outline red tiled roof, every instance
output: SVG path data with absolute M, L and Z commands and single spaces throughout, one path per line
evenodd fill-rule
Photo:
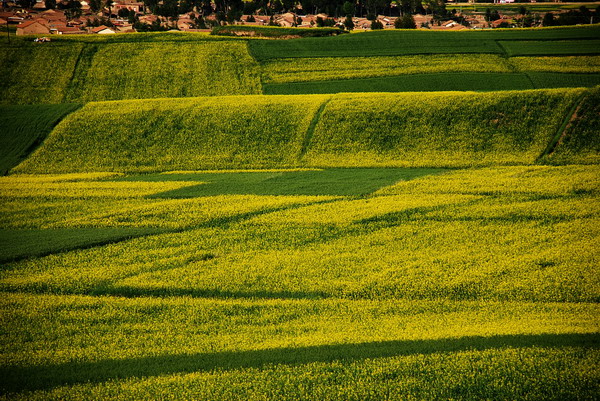
M 17 24 L 17 28 L 25 28 L 35 23 L 38 23 L 45 26 L 47 25 L 47 21 L 42 19 L 34 19 L 36 20 L 31 20 L 21 23 L 18 26 Z
M 108 27 L 104 25 L 102 25 L 98 27 L 92 29 L 92 32 L 95 33 L 99 32 L 105 29 L 108 29 Z

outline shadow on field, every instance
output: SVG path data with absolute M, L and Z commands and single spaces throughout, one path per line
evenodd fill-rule
M 600 334 L 596 333 L 582 334 L 504 335 L 489 337 L 474 336 L 454 339 L 391 341 L 350 344 L 328 345 L 294 348 L 285 348 L 249 351 L 202 353 L 190 355 L 168 355 L 93 362 L 77 362 L 54 365 L 25 367 L 4 366 L 0 367 L 1 389 L 3 393 L 47 389 L 63 385 L 72 385 L 78 383 L 97 383 L 109 380 L 214 370 L 219 369 L 260 368 L 265 366 L 278 364 L 297 365 L 315 362 L 348 361 L 375 358 L 463 351 L 531 347 L 577 347 L 600 348 Z
M 323 170 L 292 171 L 216 172 L 206 172 L 166 174 L 148 174 L 123 177 L 112 180 L 117 181 L 136 181 L 153 182 L 176 181 L 202 182 L 202 184 L 193 185 L 152 195 L 151 198 L 188 198 L 221 195 L 281 195 L 294 196 L 298 195 L 317 196 L 361 196 L 369 194 L 383 187 L 394 184 L 399 181 L 406 181 L 429 175 L 444 173 L 448 169 L 436 168 L 331 168 Z
M 233 291 L 217 289 L 187 288 L 167 287 L 147 288 L 131 286 L 123 286 L 117 285 L 113 287 L 109 285 L 106 287 L 99 287 L 90 291 L 90 295 L 99 296 L 103 295 L 128 298 L 145 297 L 183 297 L 204 298 L 227 299 L 318 299 L 332 298 L 332 295 L 326 292 L 312 291 L 288 291 L 284 290 L 278 291 L 257 290 L 253 291 Z

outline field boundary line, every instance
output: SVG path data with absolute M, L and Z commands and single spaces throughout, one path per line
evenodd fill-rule
M 569 109 L 557 131 L 551 140 L 548 145 L 535 161 L 540 163 L 544 157 L 551 155 L 562 141 L 566 135 L 574 120 L 577 116 L 577 114 L 586 98 L 590 94 L 586 91 L 577 98 L 573 103 L 572 107 Z
M 78 89 L 78 82 L 83 74 L 87 75 L 88 71 L 91 66 L 93 59 L 98 50 L 98 44 L 84 43 L 76 61 L 71 78 L 65 89 L 65 92 L 63 98 L 63 103 L 74 102 L 82 102 L 83 89 Z M 74 91 L 82 91 L 77 96 L 73 96 Z M 80 71 L 85 67 L 87 67 L 85 72 Z M 85 66 L 84 64 L 90 64 Z
M 502 40 L 500 39 L 493 40 L 499 48 L 500 48 L 502 52 L 502 56 L 507 59 L 511 57 L 510 56 L 506 48 L 501 43 Z
M 299 162 L 306 154 L 317 125 L 322 115 L 325 108 L 328 104 L 333 98 L 333 96 L 329 96 L 323 101 L 315 113 L 306 131 L 302 145 L 298 157 Z
M 538 88 L 531 77 L 531 75 L 526 71 L 521 72 L 526 76 L 530 83 L 531 83 L 532 89 L 540 89 L 542 88 Z

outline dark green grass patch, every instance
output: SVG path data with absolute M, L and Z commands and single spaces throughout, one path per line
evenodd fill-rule
M 82 105 L 78 104 L 58 104 L 54 105 L 24 105 L 0 106 L 0 174 L 4 174 L 13 167 L 29 155 L 44 139 L 50 132 L 55 125 L 66 115 L 78 109 Z
M 581 87 L 592 87 L 600 85 L 600 74 L 580 74 L 533 72 L 531 73 L 448 73 L 405 75 L 382 77 L 320 81 L 264 84 L 263 92 L 270 95 L 291 94 L 329 94 L 347 92 L 420 92 L 443 91 L 489 91 Z
M 592 87 L 600 85 L 600 74 L 576 74 L 562 73 L 540 72 L 532 72 L 527 74 L 531 79 L 536 89 L 537 88 L 550 88 L 573 87 Z
M 553 41 L 536 41 L 532 40 L 526 41 L 501 41 L 500 44 L 506 51 L 509 56 L 526 56 L 533 55 L 540 56 L 544 55 L 548 56 L 555 55 L 583 55 L 600 54 L 600 39 L 594 39 L 592 40 L 575 40 Z
M 229 194 L 280 195 L 317 195 L 358 196 L 368 194 L 384 186 L 390 185 L 401 180 L 409 180 L 423 176 L 443 172 L 445 169 L 427 168 L 357 168 L 355 169 L 332 169 L 322 170 L 266 172 L 231 172 L 141 175 L 122 178 L 121 181 L 200 181 L 204 184 L 186 187 L 176 190 L 161 193 L 153 196 L 163 198 L 185 198 Z
M 503 74 L 493 73 L 441 73 L 437 74 L 430 74 L 408 75 L 358 79 L 270 84 L 263 85 L 264 94 L 319 94 L 349 92 L 409 92 L 432 91 L 488 91 L 533 89 L 532 84 L 526 74 L 518 73 L 507 73 Z
M 70 250 L 102 245 L 141 236 L 159 233 L 165 231 L 157 228 L 86 228 L 66 229 L 46 229 L 20 230 L 0 229 L 0 262 L 7 262 L 37 256 L 42 256 Z

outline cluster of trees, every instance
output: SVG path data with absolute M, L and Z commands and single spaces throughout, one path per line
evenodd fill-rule
M 576 24 L 588 24 L 596 22 L 600 22 L 600 6 L 596 7 L 595 11 L 589 10 L 586 6 L 582 5 L 578 10 L 570 10 L 564 13 L 560 13 L 557 17 L 552 13 L 546 13 L 543 18 L 542 23 L 543 26 L 578 25 Z
M 444 0 L 400 0 L 394 3 L 390 0 L 357 0 L 353 3 L 346 0 L 252 0 L 248 1 L 238 0 L 163 0 L 159 5 L 159 0 L 143 0 L 147 8 L 154 14 L 169 17 L 187 13 L 195 9 L 205 16 L 215 13 L 218 20 L 232 22 L 240 19 L 243 14 L 249 15 L 256 14 L 273 15 L 288 12 L 302 15 L 323 13 L 337 18 L 349 15 L 355 17 L 368 17 L 372 15 L 383 14 L 393 16 L 400 16 L 417 13 L 438 15 L 443 18 L 447 13 Z

